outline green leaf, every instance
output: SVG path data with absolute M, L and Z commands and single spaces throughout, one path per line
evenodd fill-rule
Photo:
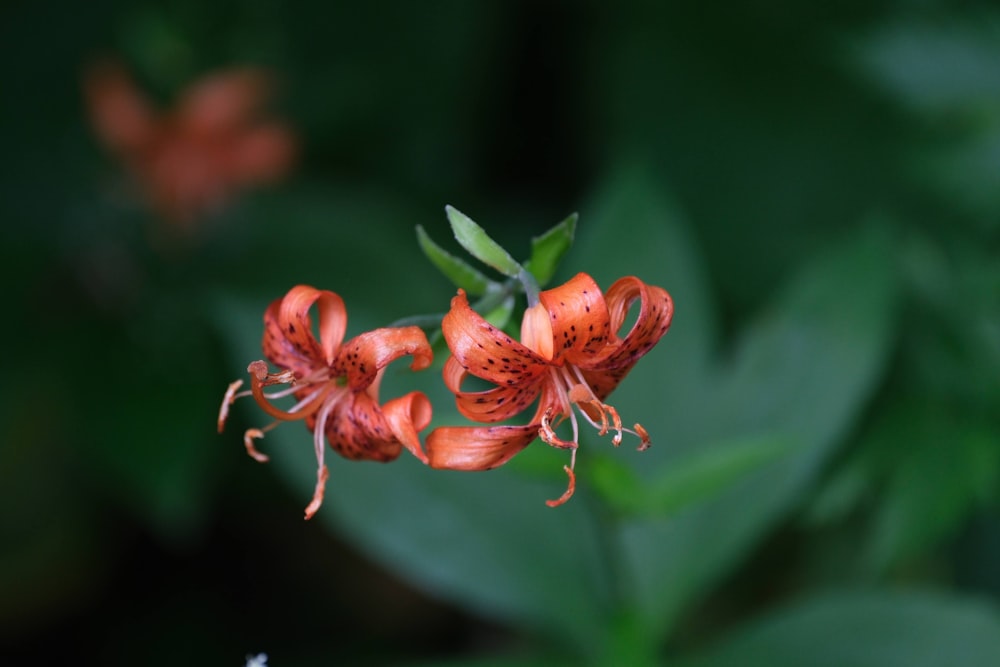
M 888 409 L 879 421 L 872 435 L 863 444 L 863 451 L 879 460 L 866 462 L 884 494 L 875 513 L 868 553 L 869 563 L 876 570 L 881 570 L 924 550 L 958 531 L 975 508 L 994 498 L 1000 479 L 1000 450 L 997 446 L 994 425 L 980 417 L 922 400 L 904 400 Z
M 647 171 L 623 169 L 588 213 L 574 252 L 579 261 L 604 277 L 631 273 L 669 290 L 675 301 L 676 315 L 672 328 L 656 348 L 646 355 L 610 398 L 626 421 L 640 421 L 657 444 L 647 452 L 624 458 L 647 480 L 715 442 L 734 441 L 763 433 L 776 433 L 797 444 L 795 450 L 746 474 L 718 494 L 666 518 L 635 519 L 624 523 L 618 541 L 630 603 L 636 605 L 650 635 L 668 633 L 683 610 L 730 571 L 780 518 L 792 510 L 861 413 L 883 373 L 890 348 L 895 297 L 890 238 L 877 222 L 801 267 L 750 327 L 738 335 L 734 348 L 713 359 L 716 338 L 711 300 L 702 286 L 701 267 L 679 215 L 663 193 L 667 188 Z M 628 234 L 621 233 L 621 220 L 628 220 Z M 635 252 L 638 238 L 643 252 Z
M 975 667 L 1000 664 L 1000 614 L 995 606 L 944 594 L 867 592 L 834 594 L 808 600 L 772 614 L 737 631 L 729 639 L 715 640 L 703 653 L 673 663 L 685 667 L 743 667 L 747 666 L 788 667 L 935 667 L 942 665 Z
M 500 289 L 500 285 L 493 281 L 461 259 L 448 252 L 435 243 L 425 231 L 421 225 L 417 225 L 416 230 L 419 244 L 424 253 L 433 264 L 450 280 L 458 287 L 463 289 L 471 296 L 480 296 L 493 289 Z
M 484 319 L 491 324 L 499 329 L 503 329 L 509 322 L 514 309 L 515 301 L 513 295 L 508 295 L 499 305 L 493 308 L 488 312 L 483 314 Z
M 1000 25 L 995 17 L 982 16 L 975 20 L 955 21 L 917 21 L 899 22 L 873 33 L 854 48 L 852 55 L 866 72 L 913 109 L 934 114 L 954 114 L 992 108 L 1000 99 L 1000 76 L 995 65 L 1000 55 Z
M 543 286 L 549 282 L 554 274 L 560 261 L 571 246 L 573 242 L 578 217 L 578 213 L 575 212 L 543 234 L 532 239 L 532 246 L 531 257 L 524 265 L 529 272 L 534 275 L 539 285 Z
M 789 453 L 793 448 L 793 441 L 774 437 L 750 437 L 707 445 L 703 451 L 688 456 L 674 464 L 658 469 L 652 479 L 645 482 L 629 468 L 608 457 L 603 457 L 592 464 L 590 480 L 605 500 L 621 513 L 634 516 L 668 516 L 687 506 L 712 497 L 750 472 Z
M 510 254 L 485 233 L 482 228 L 461 212 L 449 205 L 445 209 L 456 239 L 468 252 L 481 261 L 510 277 L 518 278 L 523 270 L 522 266 L 512 258 Z

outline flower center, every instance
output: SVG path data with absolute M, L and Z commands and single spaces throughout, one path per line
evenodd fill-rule
M 248 429 L 244 435 L 244 444 L 249 455 L 259 462 L 267 462 L 269 458 L 254 447 L 254 440 L 263 438 L 266 433 L 282 422 L 305 419 L 314 415 L 316 419 L 313 431 L 314 447 L 318 465 L 316 486 L 313 498 L 306 510 L 306 519 L 310 518 L 321 506 L 328 474 L 324 461 L 325 446 L 323 441 L 327 422 L 338 402 L 350 391 L 346 385 L 346 378 L 332 375 L 327 367 L 317 369 L 298 380 L 290 369 L 271 374 L 265 361 L 254 361 L 247 367 L 251 377 L 251 390 L 237 393 L 242 384 L 242 379 L 231 383 L 227 391 L 220 409 L 218 426 L 221 433 L 228 414 L 229 406 L 238 398 L 251 395 L 262 409 L 277 420 L 264 427 Z M 271 401 L 308 390 L 288 411 L 276 407 Z M 272 392 L 265 392 L 264 387 L 287 384 L 286 388 Z
M 561 505 L 572 496 L 575 488 L 575 461 L 579 435 L 579 423 L 575 412 L 580 413 L 587 422 L 597 430 L 600 437 L 612 430 L 616 431 L 611 441 L 615 448 L 619 446 L 626 432 L 637 436 L 641 440 L 637 450 L 643 451 L 651 445 L 649 433 L 637 422 L 632 429 L 624 428 L 618 411 L 612 406 L 601 401 L 596 395 L 579 368 L 570 364 L 560 367 L 553 367 L 549 369 L 558 397 L 558 410 L 549 405 L 542 418 L 538 437 L 551 446 L 571 450 L 570 466 L 563 466 L 569 477 L 569 486 L 560 499 L 545 501 L 551 507 Z M 567 418 L 571 421 L 572 440 L 563 439 L 556 434 L 555 428 Z

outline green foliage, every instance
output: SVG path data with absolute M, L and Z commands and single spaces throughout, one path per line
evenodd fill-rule
M 427 234 L 422 226 L 417 226 L 416 230 L 419 244 L 424 253 L 441 272 L 458 287 L 462 288 L 471 296 L 481 296 L 492 290 L 499 290 L 501 286 L 487 277 L 463 260 L 449 253 L 434 242 Z
M 450 205 L 445 207 L 448 219 L 456 239 L 462 247 L 474 257 L 505 275 L 514 278 L 518 278 L 525 269 L 517 262 L 477 224 L 464 214 Z
M 535 278 L 540 286 L 544 286 L 551 280 L 556 271 L 561 260 L 571 247 L 574 237 L 579 214 L 574 213 L 543 234 L 532 239 L 532 245 L 531 256 L 524 266 Z
M 991 606 L 942 594 L 865 593 L 822 594 L 771 614 L 710 647 L 695 657 L 675 662 L 683 667 L 792 667 L 806 664 L 818 667 L 932 667 L 943 663 L 969 665 L 991 664 L 1000 660 L 1000 614 Z

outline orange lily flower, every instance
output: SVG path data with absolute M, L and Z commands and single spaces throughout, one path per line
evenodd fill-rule
M 238 189 L 276 181 L 290 169 L 295 149 L 295 141 L 290 131 L 282 124 L 260 120 L 260 111 L 269 91 L 268 78 L 263 72 L 252 69 L 236 69 L 217 73 L 201 79 L 182 94 L 174 110 L 169 113 L 159 113 L 121 66 L 108 61 L 90 70 L 85 78 L 84 89 L 93 127 L 100 140 L 120 159 L 138 182 L 153 208 L 170 220 L 185 224 L 225 204 Z
M 569 477 L 568 489 L 559 499 L 546 501 L 549 506 L 561 505 L 571 497 L 575 488 L 575 459 L 580 431 L 576 411 L 602 435 L 615 431 L 612 441 L 618 447 L 626 431 L 640 438 L 640 451 L 650 446 L 649 435 L 640 424 L 625 429 L 616 409 L 604 401 L 643 355 L 647 353 L 669 329 L 673 313 L 673 302 L 666 290 L 645 284 L 636 277 L 621 278 L 610 287 L 605 298 L 591 276 L 581 273 L 563 285 L 540 293 L 539 303 L 527 309 L 522 322 L 520 343 L 495 327 L 470 308 L 465 293 L 460 289 L 441 325 L 452 355 L 442 371 L 446 385 L 456 396 L 458 411 L 473 421 L 491 423 L 509 419 L 529 408 L 538 399 L 536 412 L 527 426 L 438 427 L 426 439 L 431 467 L 475 471 L 499 467 L 538 437 L 551 446 L 572 450 L 570 466 L 563 466 Z M 461 383 L 470 374 L 497 386 L 484 391 L 462 392 Z M 637 319 L 623 339 L 618 336 L 630 307 L 637 299 L 641 303 Z M 572 425 L 572 439 L 559 438 L 554 429 L 567 418 Z
M 247 430 L 243 440 L 248 453 L 261 463 L 269 459 L 255 448 L 254 441 L 283 421 L 303 420 L 313 433 L 318 469 L 313 499 L 305 511 L 306 519 L 312 518 L 322 503 L 328 472 L 324 462 L 324 437 L 335 451 L 347 459 L 387 462 L 396 459 L 404 447 L 424 463 L 428 463 L 417 433 L 431 423 L 432 407 L 426 396 L 417 390 L 379 405 L 379 386 L 387 364 L 403 356 L 412 355 L 411 370 L 421 370 L 432 364 L 433 352 L 420 327 L 381 328 L 359 335 L 343 344 L 347 321 L 345 305 L 336 293 L 300 284 L 269 306 L 264 315 L 263 351 L 268 360 L 281 370 L 270 373 L 266 361 L 253 361 L 248 367 L 252 389 L 237 393 L 244 381 L 231 382 L 219 411 L 218 428 L 221 434 L 231 405 L 239 397 L 252 395 L 262 409 L 277 420 L 264 428 Z M 277 407 L 272 401 L 290 395 L 297 400 L 288 411 Z M 310 309 L 317 306 L 319 339 L 314 336 Z M 289 385 L 273 393 L 265 392 L 266 386 Z

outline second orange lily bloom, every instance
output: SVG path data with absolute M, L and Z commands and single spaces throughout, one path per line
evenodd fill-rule
M 447 387 L 455 394 L 458 411 L 475 422 L 494 423 L 509 419 L 526 410 L 537 400 L 537 409 L 528 424 L 437 428 L 427 438 L 428 460 L 432 467 L 462 470 L 486 470 L 503 464 L 537 438 L 552 446 L 571 450 L 571 462 L 565 469 L 570 478 L 567 490 L 559 499 L 547 501 L 550 506 L 563 504 L 575 490 L 574 464 L 579 437 L 579 416 L 604 435 L 613 430 L 612 444 L 619 445 L 626 431 L 640 438 L 639 450 L 650 446 L 649 434 L 638 424 L 626 429 L 616 409 L 604 402 L 641 357 L 647 353 L 669 329 L 673 314 L 673 300 L 664 289 L 646 284 L 634 276 L 617 280 L 604 295 L 591 277 L 582 272 L 563 285 L 540 293 L 539 303 L 527 309 L 522 322 L 520 343 L 495 327 L 470 308 L 465 293 L 460 289 L 442 323 L 443 334 L 453 355 L 446 363 L 443 375 Z M 462 391 L 462 383 L 469 374 L 496 386 L 483 391 Z M 618 336 L 633 302 L 640 301 L 637 319 L 623 338 Z M 567 418 L 571 425 L 572 439 L 561 438 L 554 429 Z
M 428 463 L 417 434 L 431 422 L 432 408 L 425 394 L 414 391 L 380 405 L 379 388 L 386 366 L 402 356 L 412 356 L 412 370 L 426 369 L 432 362 L 432 350 L 422 330 L 415 326 L 377 329 L 359 335 L 344 343 L 347 320 L 346 310 L 340 295 L 301 284 L 270 305 L 264 316 L 263 352 L 269 361 L 281 370 L 271 373 L 265 361 L 254 361 L 248 367 L 252 389 L 237 394 L 244 381 L 231 382 L 219 412 L 218 429 L 222 432 L 230 406 L 237 397 L 252 395 L 262 409 L 277 420 L 264 428 L 247 430 L 243 439 L 248 453 L 260 462 L 269 460 L 255 448 L 254 441 L 283 421 L 303 420 L 313 433 L 318 470 L 314 497 L 305 512 L 310 519 L 321 506 L 328 474 L 324 461 L 324 439 L 343 457 L 356 460 L 394 461 L 405 447 L 422 462 Z M 287 410 L 277 407 L 273 400 L 292 395 L 297 402 Z M 310 311 L 317 306 L 319 339 L 315 338 Z M 270 393 L 264 389 L 276 385 L 288 385 L 285 389 Z

